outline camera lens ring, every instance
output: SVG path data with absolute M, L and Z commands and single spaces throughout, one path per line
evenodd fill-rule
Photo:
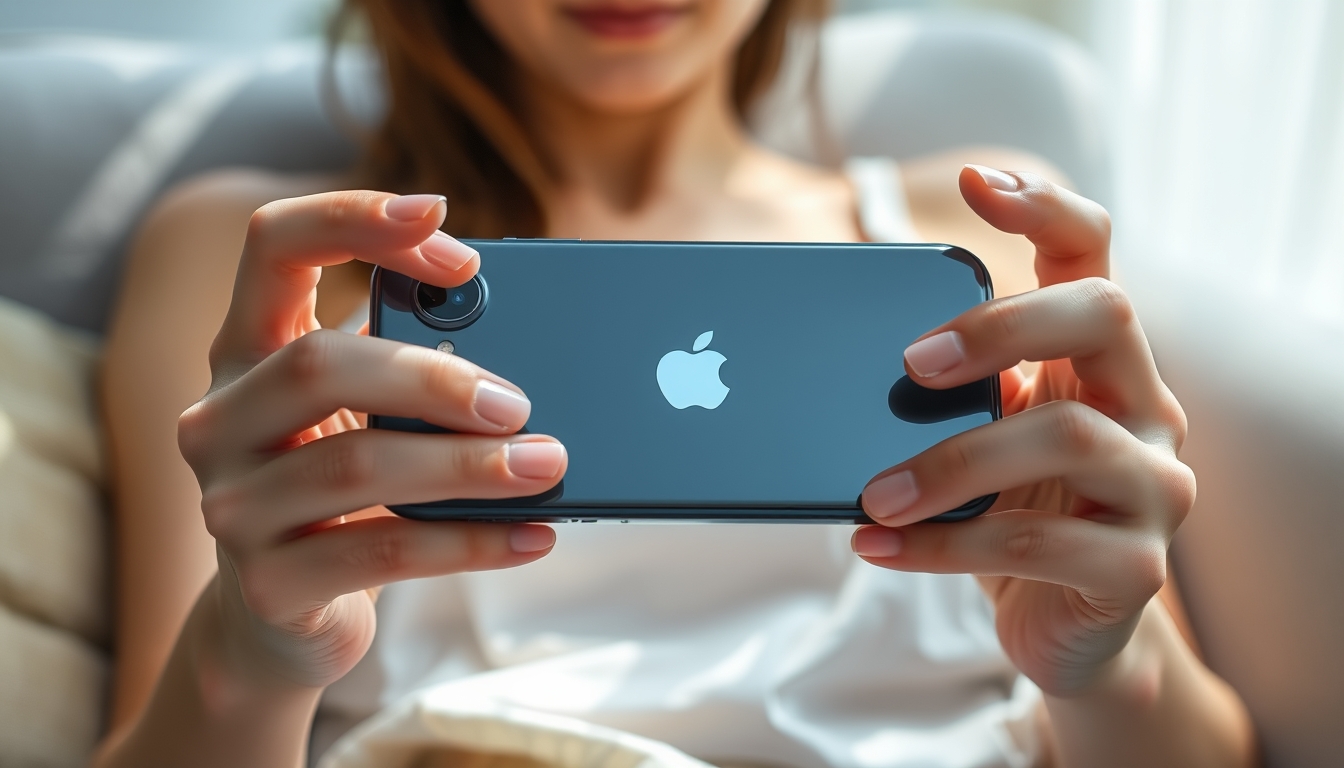
M 472 325 L 483 313 L 488 301 L 488 287 L 482 276 L 478 274 L 459 287 L 447 289 L 416 281 L 412 287 L 413 306 L 414 314 L 425 324 L 440 330 L 457 330 Z

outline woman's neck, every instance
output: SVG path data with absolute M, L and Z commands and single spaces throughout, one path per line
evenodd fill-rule
M 524 85 L 522 96 L 524 121 L 535 134 L 534 138 L 558 176 L 561 207 L 571 202 L 585 209 L 596 205 L 615 215 L 631 214 L 664 199 L 710 194 L 722 190 L 736 164 L 751 147 L 731 104 L 726 67 L 675 100 L 652 110 L 625 114 L 605 112 L 562 95 L 553 88 L 533 82 Z

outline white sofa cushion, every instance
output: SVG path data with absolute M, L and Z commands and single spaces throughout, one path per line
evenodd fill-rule
M 77 766 L 85 764 L 101 729 L 107 677 L 108 592 L 107 527 L 102 501 L 103 468 L 93 399 L 97 346 L 90 338 L 59 327 L 32 310 L 0 298 L 0 672 L 0 766 Z

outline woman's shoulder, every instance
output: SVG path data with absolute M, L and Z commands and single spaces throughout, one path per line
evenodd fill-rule
M 142 219 L 131 247 L 122 285 L 119 315 L 137 314 L 159 323 L 166 316 L 181 317 L 183 305 L 196 308 L 188 314 L 202 324 L 217 324 L 227 307 L 250 218 L 257 209 L 272 201 L 336 188 L 336 178 L 288 176 L 248 168 L 213 171 L 184 181 L 164 193 Z
M 130 278 L 145 272 L 184 272 L 202 277 L 227 276 L 230 286 L 246 234 L 248 222 L 257 209 L 272 201 L 334 189 L 338 180 L 334 177 L 287 175 L 257 169 L 237 168 L 212 171 L 185 180 L 172 187 L 158 199 L 141 221 L 131 253 Z
M 140 230 L 143 235 L 186 227 L 201 234 L 224 232 L 242 234 L 251 215 L 259 208 L 272 201 L 337 189 L 339 181 L 334 176 L 291 175 L 250 168 L 231 168 L 211 171 L 187 179 L 173 186 L 158 199 L 141 222 Z

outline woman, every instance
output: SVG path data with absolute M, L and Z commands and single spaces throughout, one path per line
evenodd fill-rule
M 789 29 L 819 20 L 823 0 L 364 0 L 358 3 L 387 62 L 392 105 L 359 173 L 362 186 L 417 194 L 341 190 L 347 181 L 233 172 L 193 181 L 165 198 L 143 226 L 109 345 L 104 389 L 118 483 L 118 661 L 112 723 L 97 765 L 302 765 L 319 701 L 331 732 L 431 678 L 632 729 L 709 759 L 790 765 L 1252 765 L 1250 722 L 1234 692 L 1202 665 L 1182 631 L 1178 599 L 1166 578 L 1166 548 L 1194 498 L 1192 474 L 1175 457 L 1186 426 L 1124 295 L 1106 280 L 1109 222 L 1104 210 L 1057 185 L 1043 162 L 1005 151 L 972 150 L 906 164 L 854 162 L 847 174 L 797 164 L 751 143 L 742 116 L 773 77 Z M 962 243 L 985 259 L 1004 297 L 932 330 L 904 352 L 908 372 L 926 386 L 945 387 L 1000 373 L 1008 419 L 957 437 L 878 476 L 864 490 L 863 508 L 880 523 L 853 533 L 853 556 L 833 557 L 830 528 L 567 529 L 555 555 L 516 572 L 480 573 L 539 561 L 557 540 L 549 527 L 418 523 L 389 516 L 379 503 L 540 493 L 564 475 L 567 454 L 554 437 L 517 434 L 531 407 L 519 388 L 465 360 L 332 330 L 360 311 L 368 273 L 351 259 L 388 266 L 437 285 L 458 285 L 476 272 L 478 257 L 452 235 L 791 241 L 926 240 Z M 356 415 L 395 405 L 463 433 L 429 439 L 359 430 Z M 575 657 L 630 646 L 659 663 L 622 665 L 603 695 L 575 704 L 588 673 Z M 919 523 L 974 496 L 1004 490 L 993 514 L 955 526 Z M 468 573 L 384 593 L 378 654 L 371 654 L 376 590 L 412 578 Z M 700 575 L 717 587 L 668 591 L 665 585 Z

